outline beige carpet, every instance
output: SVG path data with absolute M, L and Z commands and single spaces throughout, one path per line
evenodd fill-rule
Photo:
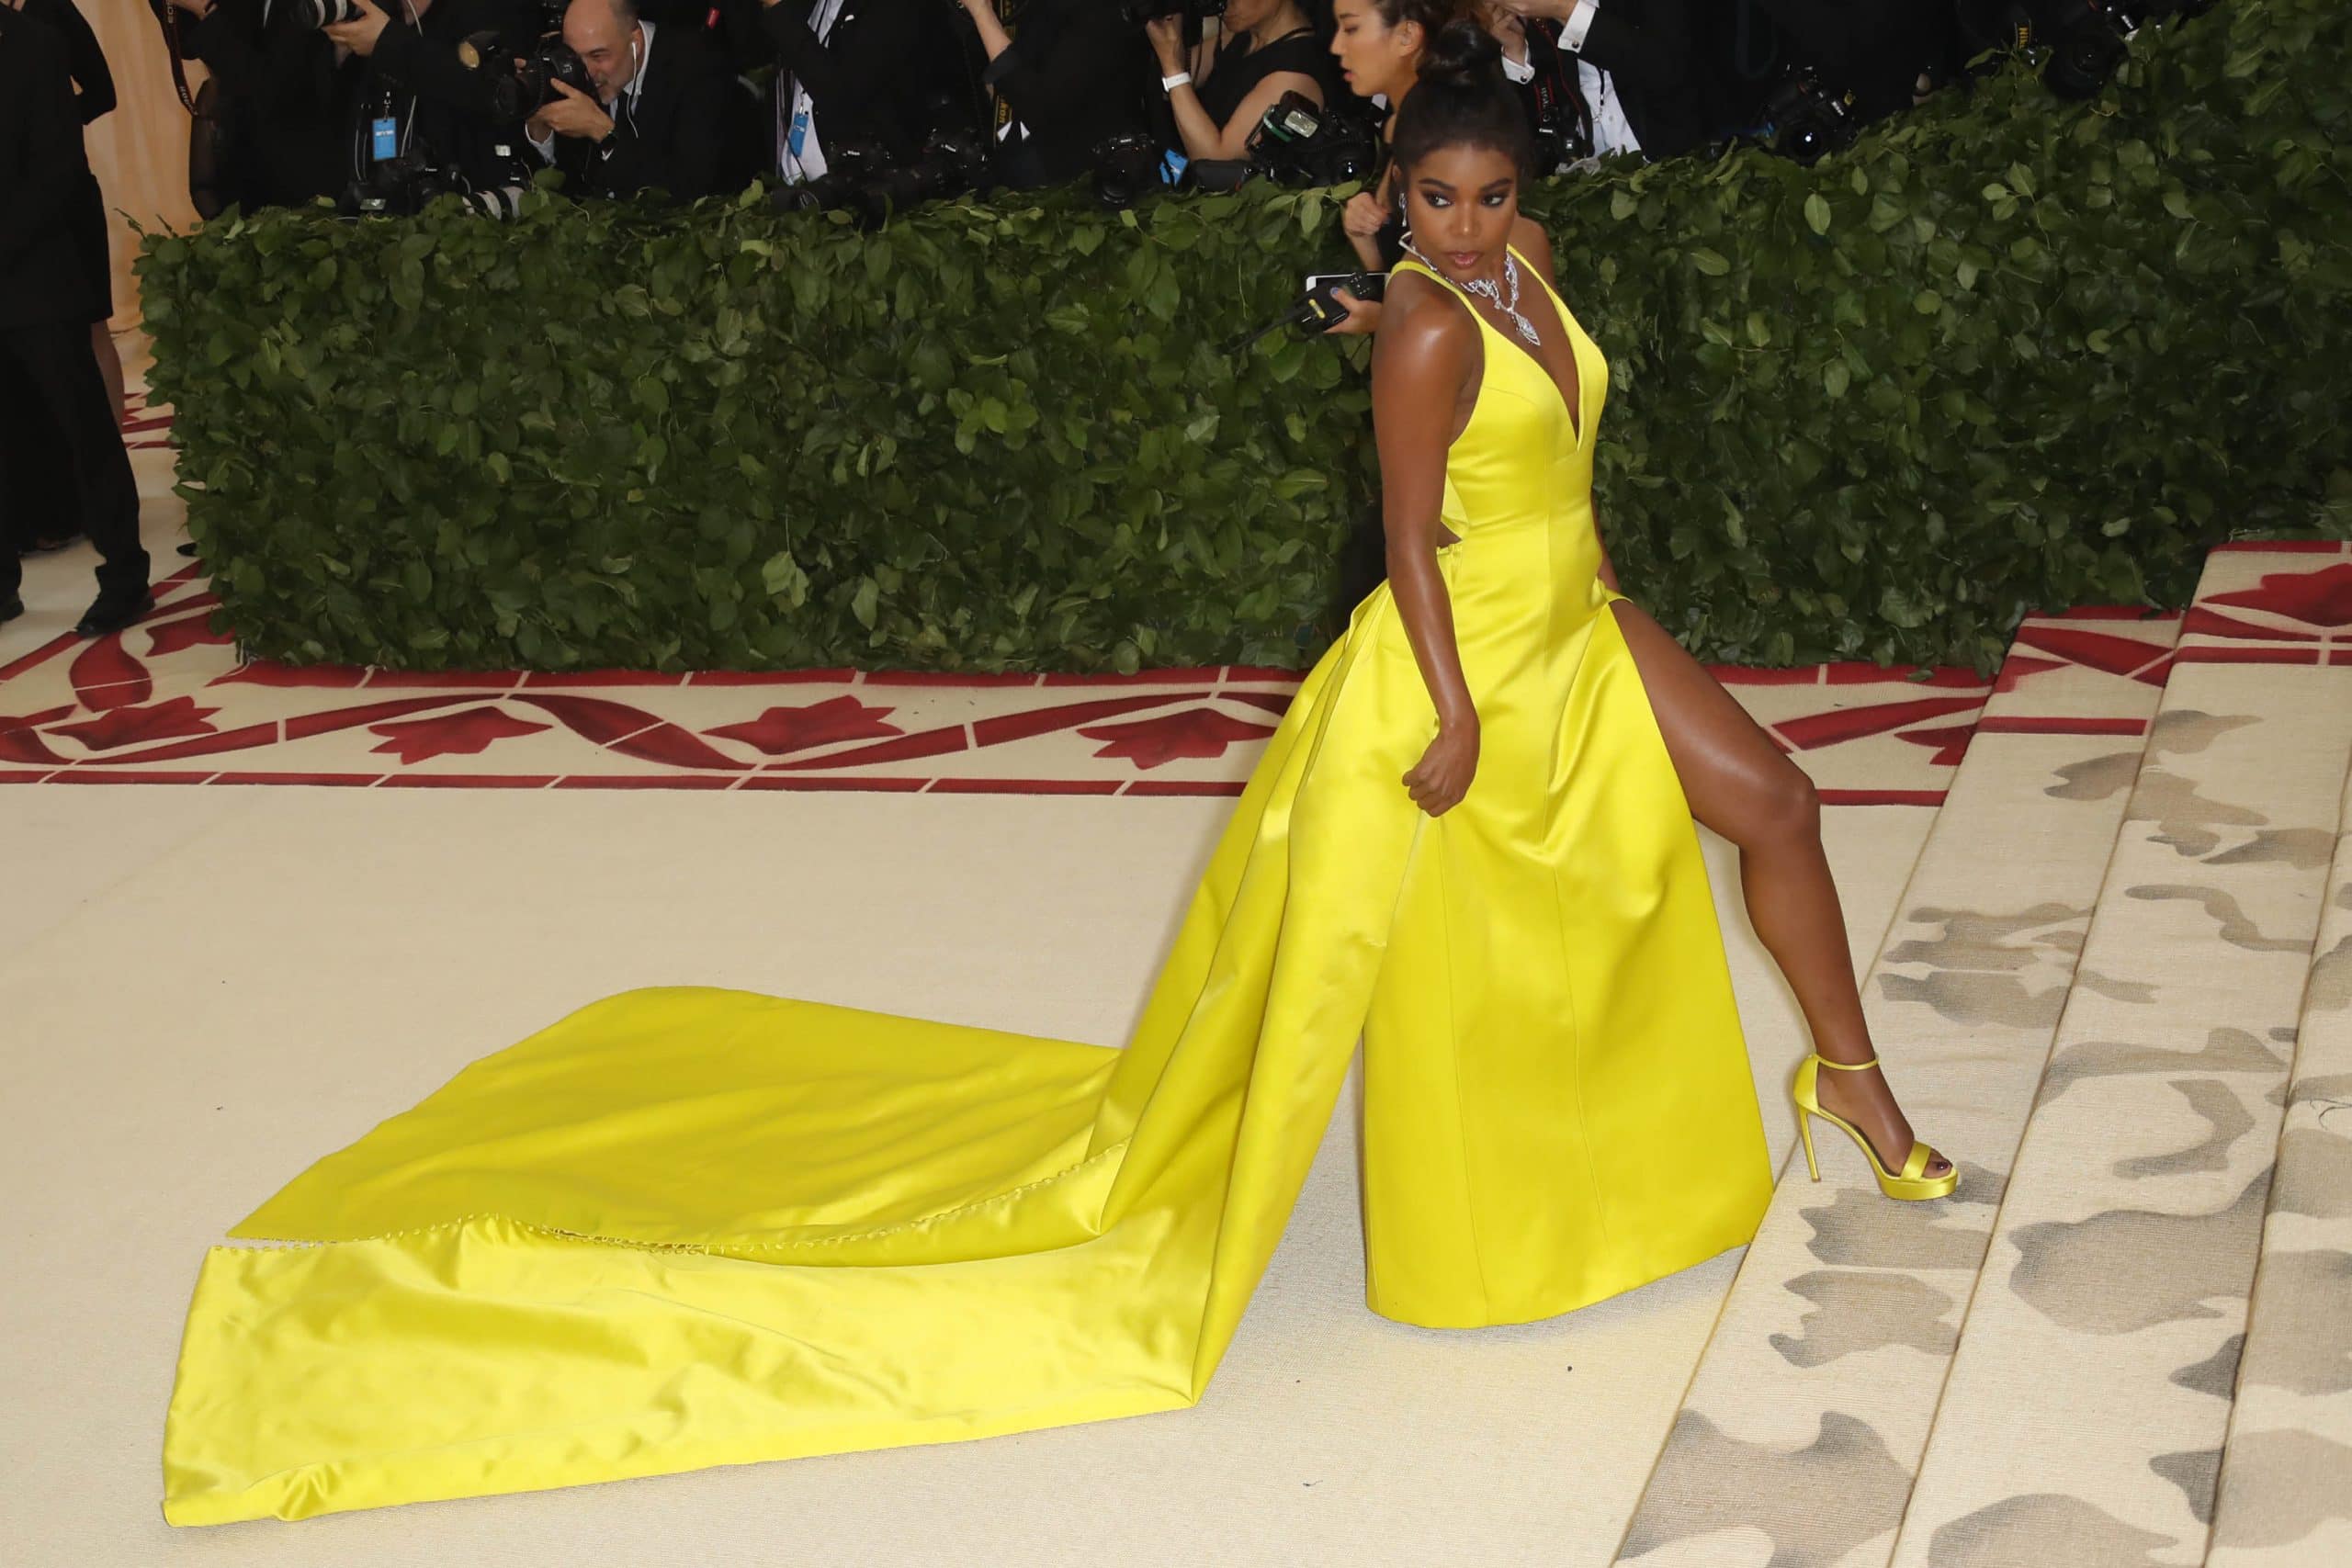
M 295 1170 L 426 1093 L 462 1066 L 591 998 L 640 983 L 705 981 L 1101 1042 L 1121 1039 L 1225 806 L 1213 800 L 33 788 L 10 791 L 0 841 L 17 892 L 0 922 L 0 1007 L 17 1135 L 0 1152 L 16 1222 L 8 1228 L 0 1531 L 12 1563 L 48 1564 L 933 1562 L 1605 1562 L 1732 1273 L 1727 1258 L 1606 1305 L 1536 1326 L 1448 1336 L 1389 1325 L 1363 1310 L 1349 1111 L 1336 1120 L 1293 1225 L 1208 1399 L 1195 1411 L 974 1444 L 786 1464 L 283 1525 L 175 1533 L 160 1522 L 158 1439 L 186 1298 L 204 1247 Z M 1930 812 L 1896 807 L 1832 814 L 1859 948 L 1873 947 Z M 1798 1051 L 1780 989 L 1747 951 L 1736 970 L 1764 1088 L 1774 1091 Z

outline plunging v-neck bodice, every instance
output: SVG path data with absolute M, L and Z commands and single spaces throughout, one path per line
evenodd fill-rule
M 1605 399 L 1609 374 L 1605 358 L 1558 295 L 1546 283 L 1577 370 L 1575 389 L 1564 389 L 1546 366 L 1479 311 L 1460 287 L 1410 256 L 1393 270 L 1426 273 L 1456 296 L 1478 324 L 1487 347 L 1469 417 L 1447 448 L 1445 486 L 1439 520 L 1461 542 L 1539 527 L 1553 539 L 1550 559 L 1562 574 L 1559 591 L 1595 608 L 1613 595 L 1595 580 L 1601 558 L 1590 506 L 1596 427 Z M 1541 280 L 1541 274 L 1521 256 L 1520 265 Z
M 1506 249 L 1525 276 L 1532 278 L 1552 301 L 1555 312 L 1567 337 L 1577 385 L 1574 399 L 1532 346 L 1518 343 L 1493 322 L 1463 286 L 1414 257 L 1399 263 L 1399 268 L 1420 272 L 1435 279 L 1457 297 L 1488 338 L 1505 347 L 1510 359 L 1522 363 L 1550 387 L 1567 423 L 1571 446 L 1582 450 L 1590 430 L 1584 405 L 1587 371 L 1583 348 L 1589 342 L 1562 299 L 1527 258 L 1511 246 Z M 1495 375 L 1492 348 L 1486 353 L 1479 396 L 1483 397 L 1487 381 Z

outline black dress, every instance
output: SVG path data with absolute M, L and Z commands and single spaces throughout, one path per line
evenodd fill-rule
M 1268 76 L 1286 73 L 1305 74 L 1317 82 L 1327 106 L 1336 101 L 1332 55 L 1309 27 L 1238 53 L 1222 45 L 1204 78 L 1194 89 L 1206 114 L 1221 129 Z
M 23 0 L 21 14 L 49 27 L 63 43 L 71 79 L 76 91 L 75 107 L 84 127 L 117 107 L 118 99 L 109 67 L 92 28 L 71 0 Z M 85 183 L 74 199 L 73 226 L 75 241 L 89 269 L 96 321 L 106 321 L 113 315 L 112 274 L 108 231 L 102 192 L 94 175 Z

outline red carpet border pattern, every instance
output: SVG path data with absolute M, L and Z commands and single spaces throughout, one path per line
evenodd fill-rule
M 62 637 L 0 668 L 0 783 L 288 784 L 402 787 L 802 789 L 1012 794 L 1236 795 L 1295 690 L 1295 673 L 1236 666 L 1148 671 L 1134 676 L 951 675 L 840 670 L 669 674 L 633 671 L 416 673 L 244 660 L 209 622 L 217 602 L 191 571 L 165 585 L 157 609 L 137 626 L 92 643 Z M 1717 674 L 1786 750 L 1801 757 L 1831 805 L 1939 805 L 1992 689 L 1970 671 L 1837 663 L 1784 670 L 1718 669 Z M 2160 682 L 2163 655 L 2111 624 L 2137 613 L 2092 610 L 2029 622 L 2003 680 L 2013 683 L 2082 667 Z M 2131 726 L 2123 712 L 2084 718 Z

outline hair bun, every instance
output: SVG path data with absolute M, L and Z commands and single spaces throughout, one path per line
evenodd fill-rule
M 1501 49 L 1498 43 L 1476 20 L 1460 18 L 1448 22 L 1427 42 L 1417 72 L 1419 84 L 1461 89 L 1487 88 L 1500 73 Z

